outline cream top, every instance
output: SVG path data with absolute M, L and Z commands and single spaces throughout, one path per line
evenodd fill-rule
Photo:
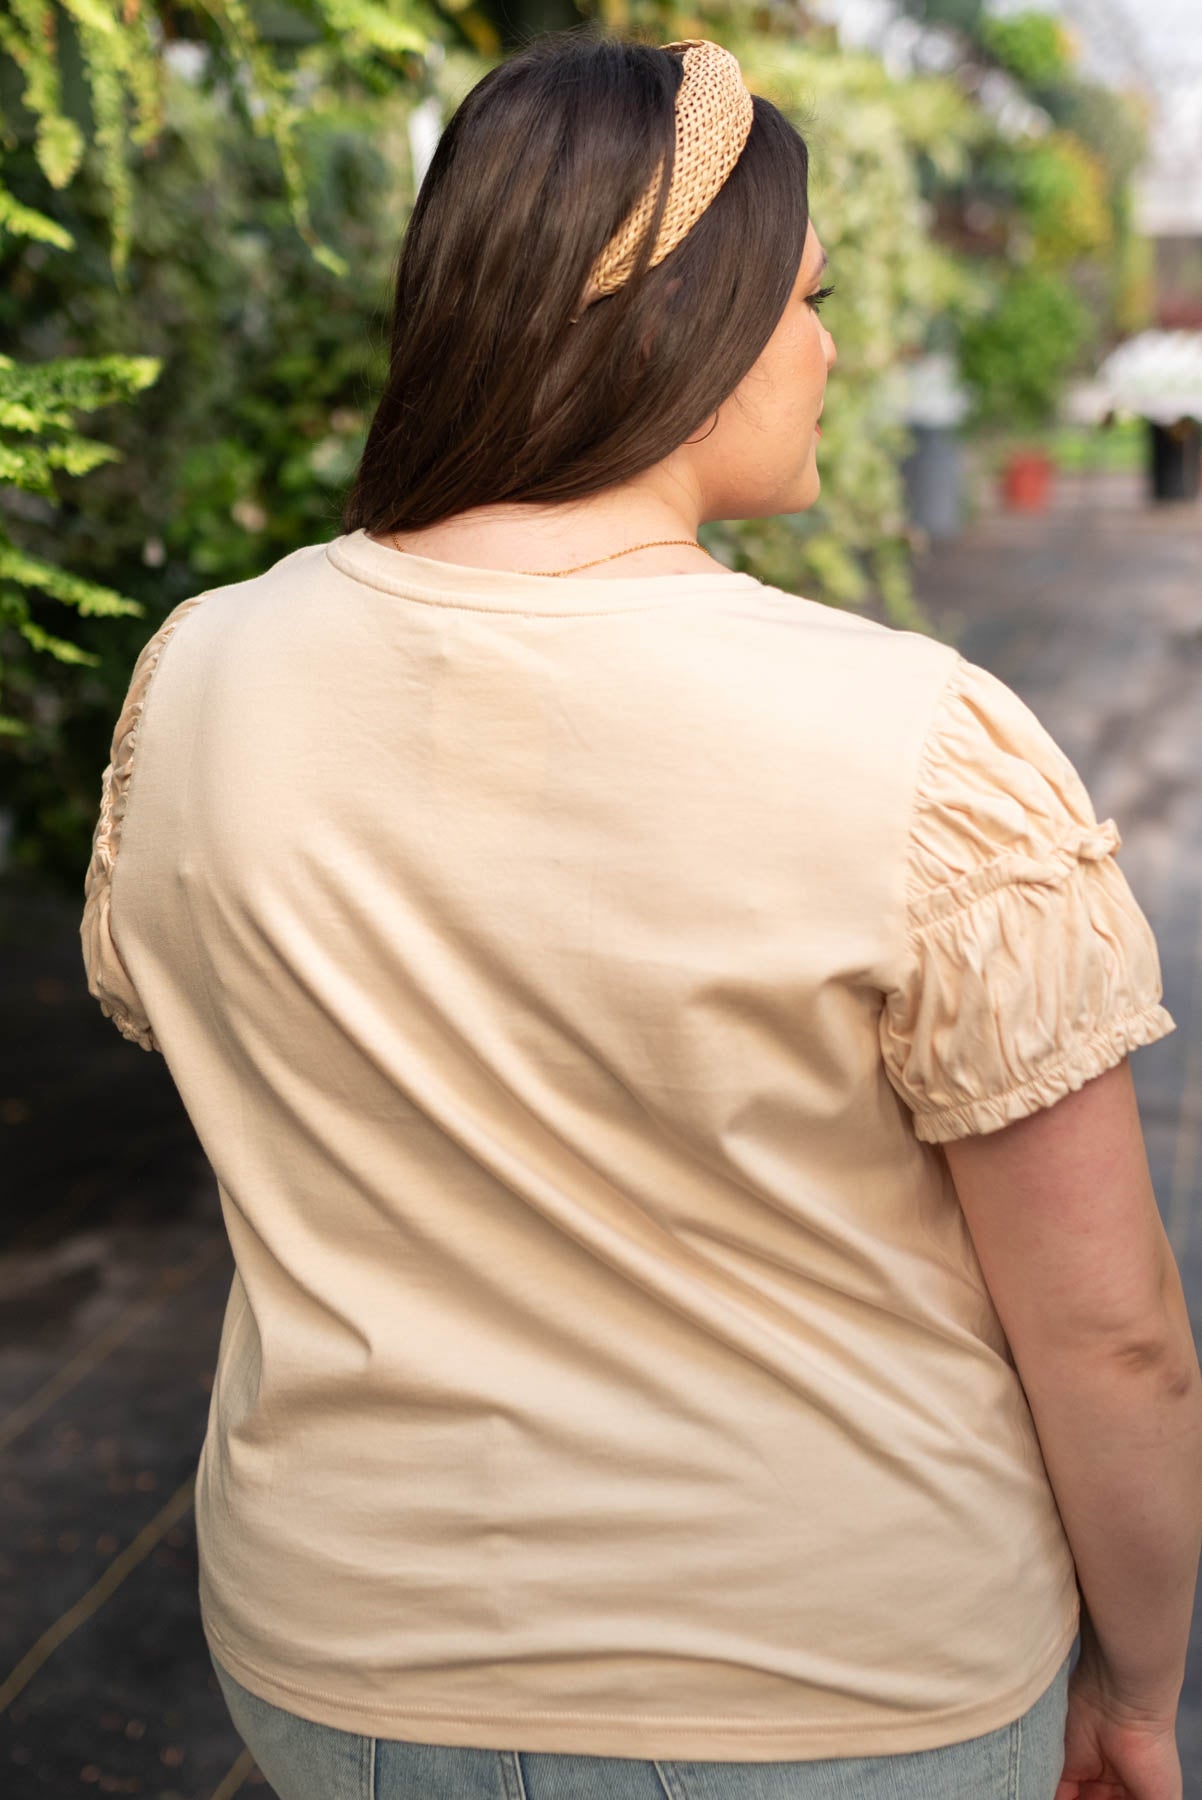
M 1045 1690 L 1071 1646 L 1080 1615 L 1074 1567 L 1023 1392 L 939 1145 L 1025 1117 L 1170 1031 L 1155 941 L 1075 769 L 1018 695 L 951 647 L 733 575 L 554 579 L 472 569 L 398 552 L 355 531 L 180 604 L 138 658 L 106 773 L 81 931 L 90 989 L 123 1033 L 163 1054 L 215 1172 L 235 1260 L 196 1492 L 202 1624 L 216 1655 L 251 1692 L 310 1719 L 357 1733 L 461 1746 L 738 1761 L 903 1753 L 963 1740 L 1016 1719 Z

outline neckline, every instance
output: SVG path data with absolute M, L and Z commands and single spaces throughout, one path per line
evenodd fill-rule
M 383 545 L 360 529 L 327 542 L 324 553 L 333 566 L 356 580 L 399 596 L 452 606 L 519 613 L 574 614 L 644 610 L 713 591 L 723 593 L 761 586 L 756 576 L 731 570 L 725 574 L 692 572 L 674 574 L 597 577 L 530 574 L 458 564 Z

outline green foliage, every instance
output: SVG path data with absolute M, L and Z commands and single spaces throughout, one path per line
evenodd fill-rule
M 157 380 L 161 364 L 149 357 L 108 356 L 89 360 L 62 358 L 40 365 L 18 365 L 9 357 L 0 355 L 0 481 L 29 494 L 54 498 L 53 469 L 78 477 L 121 455 L 113 446 L 77 434 L 71 416 L 76 411 L 92 411 L 140 391 Z M 94 666 L 100 659 L 77 642 L 52 632 L 34 616 L 30 597 L 38 593 L 87 617 L 141 616 L 142 606 L 104 586 L 72 574 L 53 562 L 21 551 L 0 527 L 0 691 L 11 687 L 13 667 L 29 651 L 46 654 L 65 664 Z M 28 735 L 30 723 L 0 705 L 0 734 L 11 737 Z
M 170 0 L 161 0 L 162 19 L 152 5 L 128 5 L 121 12 L 96 0 L 67 0 L 61 9 L 51 0 L 13 0 L 10 17 L 0 13 L 0 60 L 7 57 L 20 75 L 21 95 L 14 112 L 33 123 L 34 154 L 41 174 L 56 192 L 66 188 L 80 171 L 90 145 L 110 201 L 112 270 L 119 289 L 127 279 L 134 187 L 130 148 L 155 150 L 164 124 L 165 20 L 174 18 Z M 318 263 L 341 275 L 350 272 L 314 229 L 295 145 L 311 96 L 304 79 L 304 48 L 335 49 L 340 67 L 366 77 L 381 65 L 394 67 L 405 80 L 413 71 L 410 58 L 426 54 L 442 33 L 438 11 L 423 0 L 304 0 L 303 7 L 276 7 L 275 35 L 292 49 L 295 69 L 279 61 L 246 0 L 224 0 L 210 11 L 209 47 L 251 131 L 271 141 L 279 161 L 293 223 Z M 0 228 L 35 237 L 55 228 L 42 213 L 17 201 L 0 175 Z M 88 93 L 78 95 L 79 118 L 64 101 L 63 62 L 81 68 Z
M 1109 221 L 1109 244 L 1091 259 L 1099 275 L 1097 304 L 1100 334 L 1110 340 L 1133 334 L 1150 323 L 1153 315 L 1153 256 L 1151 243 L 1138 229 L 1133 198 L 1133 181 L 1146 155 L 1148 128 L 1147 103 L 1138 97 L 1082 80 L 1058 91 L 1056 112 L 1062 127 L 1088 148 L 1102 179 L 1102 197 Z
M 1037 139 L 1021 141 L 1013 150 L 1015 188 L 1020 209 L 1032 232 L 1032 255 L 1044 264 L 1067 265 L 1089 254 L 1108 250 L 1113 236 L 1113 224 L 1108 203 L 1105 171 L 1099 160 L 1074 134 L 1060 129 Z
M 147 14 L 140 8 L 129 9 L 122 17 L 94 0 L 75 0 L 69 10 L 60 11 L 47 0 L 18 0 L 9 18 L 0 23 L 0 52 L 10 57 L 22 76 L 21 115 L 34 121 L 34 154 L 41 173 L 54 191 L 67 187 L 82 166 L 89 137 L 112 199 L 115 271 L 123 267 L 132 190 L 126 151 L 126 106 L 133 105 L 134 119 L 128 135 L 139 146 L 153 139 L 160 122 L 156 48 Z M 64 104 L 61 57 L 65 48 L 70 64 L 81 66 L 88 91 L 78 99 L 86 117 L 81 121 Z M 47 221 L 34 209 L 26 209 L 23 217 L 14 213 L 12 197 L 6 194 L 3 224 L 34 236 Z
M 1048 86 L 1063 79 L 1068 73 L 1071 61 L 1069 41 L 1059 21 L 1048 13 L 1032 10 L 1005 17 L 984 14 L 979 25 L 980 41 L 989 54 L 1022 85 L 1033 88 Z
M 1123 185 L 1114 195 L 1112 205 L 1115 233 L 1115 247 L 1108 272 L 1108 306 L 1114 334 L 1119 337 L 1133 335 L 1151 324 L 1154 316 L 1155 280 L 1155 254 L 1152 240 L 1142 235 L 1136 228 L 1131 190 Z
M 1127 418 L 1096 425 L 1054 424 L 1017 431 L 1009 430 L 991 431 L 977 443 L 981 464 L 994 478 L 1000 477 L 1010 456 L 1017 450 L 1042 449 L 1059 469 L 1066 473 L 1121 473 L 1136 476 L 1144 471 L 1147 459 L 1147 424 L 1143 419 Z
M 1046 98 L 1058 125 L 1088 147 L 1106 171 L 1110 182 L 1124 191 L 1138 171 L 1146 156 L 1149 115 L 1148 101 L 1135 93 L 1125 92 L 1076 77 Z
M 968 4 L 955 22 L 963 32 L 964 72 L 979 81 L 986 64 L 1000 66 L 1035 102 L 1051 126 L 1013 133 L 983 113 L 967 169 L 951 176 L 933 165 L 926 186 L 946 240 L 958 244 L 972 271 L 951 311 L 962 334 L 961 373 L 971 391 L 977 423 L 1010 423 L 1027 430 L 1053 414 L 1068 376 L 1083 369 L 1086 348 L 1114 338 L 1146 312 L 1149 291 L 1147 254 L 1134 229 L 1130 205 L 1131 180 L 1143 157 L 1146 126 L 1137 104 L 1127 96 L 1081 78 L 1074 66 L 1074 42 L 1056 18 L 1034 9 L 1003 18 Z M 931 22 L 946 9 L 917 0 L 906 9 Z
M 1029 267 L 1011 276 L 1003 285 L 997 302 L 985 315 L 969 322 L 962 332 L 960 355 L 962 373 L 975 395 L 977 423 L 1038 426 L 1053 417 L 1064 379 L 1092 337 L 1090 314 L 1062 274 Z

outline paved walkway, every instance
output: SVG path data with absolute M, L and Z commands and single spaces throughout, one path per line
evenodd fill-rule
M 192 1481 L 205 1425 L 220 1322 L 232 1268 L 212 1183 L 161 1060 L 130 1047 L 102 1017 L 81 983 L 77 901 L 24 893 L 0 886 L 0 977 L 11 1027 L 0 1055 L 0 1158 L 24 1207 L 0 1254 L 0 1594 L 0 1796 L 36 1800 L 91 1791 L 167 1800 L 231 1800 L 234 1793 L 272 1794 L 241 1748 L 211 1674 L 197 1613 Z M 1061 487 L 1056 511 L 1038 520 L 982 515 L 957 543 L 937 547 L 919 561 L 919 596 L 938 632 L 1019 690 L 1078 765 L 1101 817 L 1114 816 L 1124 837 L 1119 859 L 1159 938 L 1167 1004 L 1180 1029 L 1132 1058 L 1156 1187 L 1196 1314 L 1202 1297 L 1202 975 L 1202 507 L 1145 509 L 1132 482 L 1099 479 Z M 1179 1730 L 1188 1796 L 1202 1793 L 1202 1631 L 1196 1633 Z

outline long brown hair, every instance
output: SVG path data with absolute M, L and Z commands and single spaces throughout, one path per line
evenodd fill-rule
M 804 139 L 771 102 L 757 95 L 747 144 L 721 190 L 678 245 L 653 269 L 646 268 L 667 193 L 674 151 L 674 100 L 682 75 L 680 53 L 603 34 L 591 23 L 535 38 L 484 76 L 459 104 L 441 136 L 413 207 L 398 261 L 388 375 L 342 515 L 343 532 L 418 529 L 480 505 L 575 500 L 640 474 L 684 443 L 732 393 L 771 337 L 796 282 L 808 224 L 808 157 Z M 593 260 L 651 182 L 661 157 L 666 168 L 657 206 L 631 279 L 570 322 Z

